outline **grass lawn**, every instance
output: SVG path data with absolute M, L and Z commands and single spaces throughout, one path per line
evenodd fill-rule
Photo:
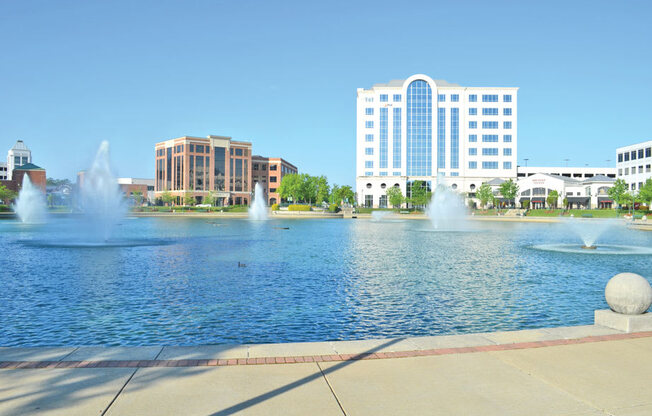
M 597 209 L 585 210 L 575 209 L 567 210 L 555 209 L 551 210 L 547 209 L 534 209 L 528 211 L 526 215 L 534 217 L 560 217 L 558 216 L 568 217 L 572 214 L 574 217 L 581 218 L 589 215 L 593 218 L 615 218 L 620 217 L 626 213 L 624 212 L 620 213 L 613 209 Z

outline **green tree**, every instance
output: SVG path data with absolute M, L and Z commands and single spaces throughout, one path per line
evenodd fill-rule
M 522 203 L 522 208 L 524 209 L 528 209 L 530 204 L 530 200 L 524 200 Z
M 409 199 L 410 203 L 415 206 L 421 207 L 425 206 L 428 202 L 428 192 L 424 182 L 422 181 L 416 181 L 412 183 L 411 192 L 411 196 Z
M 568 209 L 569 203 L 568 199 L 565 197 L 563 200 L 563 205 L 565 209 Z
M 1 200 L 6 204 L 7 204 L 12 200 L 16 198 L 17 194 L 13 191 L 9 189 L 5 186 L 4 185 L 0 185 L 0 200 Z
M 492 202 L 494 198 L 493 192 L 491 187 L 488 183 L 483 183 L 478 189 L 476 193 L 477 198 L 480 200 L 480 205 L 485 208 L 488 202 Z
M 189 206 L 194 206 L 196 202 L 196 200 L 191 194 L 187 193 L 186 193 L 183 199 L 184 205 Z
M 214 206 L 216 201 L 216 195 L 213 191 L 209 191 L 209 193 L 203 196 L 202 200 L 202 204 Z
M 502 183 L 499 187 L 499 191 L 502 196 L 509 201 L 512 206 L 513 206 L 515 199 L 518 194 L 519 189 L 517 184 L 510 178 L 509 180 Z
M 301 174 L 300 177 L 301 181 L 300 188 L 300 199 L 311 204 L 314 200 L 316 202 L 318 189 L 317 188 L 317 178 L 306 174 Z
M 316 184 L 317 188 L 316 203 L 320 204 L 325 201 L 329 200 L 330 191 L 330 187 L 328 183 L 327 177 L 322 175 L 323 176 L 316 177 Z
M 170 205 L 175 201 L 175 197 L 168 191 L 166 191 L 162 193 L 160 198 L 166 205 Z
M 54 195 L 52 194 L 48 194 L 47 197 L 48 206 L 51 207 L 53 206 Z
M 136 205 L 142 205 L 143 201 L 143 195 L 141 191 L 134 191 L 133 193 L 132 191 L 132 196 Z
M 648 205 L 648 207 L 652 206 L 652 178 L 648 178 L 645 183 L 639 190 L 639 191 L 638 195 L 641 201 L 642 202 Z
M 334 184 L 331 190 L 329 197 L 329 202 L 332 204 L 338 204 L 342 201 L 340 200 L 336 200 L 339 195 L 340 189 L 339 185 L 335 184 Z
M 608 189 L 607 193 L 619 207 L 628 201 L 629 197 L 627 193 L 628 189 L 626 182 L 622 179 L 617 179 L 614 183 L 612 187 Z
M 277 191 L 282 199 L 287 199 L 291 198 L 293 202 L 298 202 L 301 192 L 301 186 L 302 180 L 300 174 L 286 174 L 282 179 Z
M 386 190 L 386 194 L 388 198 L 389 203 L 395 208 L 400 207 L 404 200 L 404 197 L 399 187 L 391 186 Z
M 558 191 L 554 190 L 552 190 L 548 195 L 546 199 L 546 201 L 551 209 L 552 207 L 556 208 L 557 206 L 559 196 Z
M 355 199 L 355 194 L 352 189 L 351 186 L 345 185 L 339 188 L 338 192 L 337 203 L 339 203 L 342 201 L 349 203 L 353 203 Z

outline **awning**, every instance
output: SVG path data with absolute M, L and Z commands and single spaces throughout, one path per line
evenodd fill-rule
M 613 203 L 613 201 L 611 197 L 598 196 L 598 202 L 601 203 Z
M 545 198 L 533 198 L 532 197 L 531 202 L 536 203 L 545 203 Z
M 577 203 L 586 204 L 590 201 L 590 197 L 566 197 L 568 203 Z

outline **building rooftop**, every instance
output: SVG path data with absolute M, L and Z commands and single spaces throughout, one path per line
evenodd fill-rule
M 44 169 L 36 165 L 31 163 L 27 163 L 27 164 L 17 167 L 13 170 L 44 170 Z
M 20 150 L 29 151 L 29 150 L 22 140 L 18 140 L 15 145 L 10 149 L 13 150 Z
M 373 85 L 372 88 L 384 88 L 391 87 L 398 88 L 402 87 L 405 81 L 406 80 L 392 80 L 387 83 L 378 83 Z M 458 84 L 450 83 L 444 80 L 434 80 L 434 81 L 438 87 L 462 87 Z

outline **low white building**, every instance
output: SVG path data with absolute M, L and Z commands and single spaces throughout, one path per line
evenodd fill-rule
M 537 173 L 524 178 L 520 178 L 517 182 L 519 189 L 518 203 L 522 205 L 525 201 L 529 201 L 529 207 L 533 209 L 548 207 L 547 198 L 553 190 L 558 192 L 557 207 L 563 207 L 565 198 L 570 208 L 611 208 L 613 203 L 608 194 L 608 189 L 612 186 L 616 179 L 601 175 L 579 180 L 563 176 Z
M 562 176 L 580 180 L 598 176 L 605 176 L 611 178 L 616 178 L 616 167 L 529 167 L 517 166 L 517 177 L 522 178 L 534 175 L 534 174 L 541 173 L 556 176 Z
M 636 192 L 643 186 L 648 179 L 652 178 L 652 140 L 644 142 L 617 148 L 617 179 L 623 179 L 627 184 L 629 190 Z
M 22 140 L 18 140 L 14 146 L 8 151 L 7 158 L 7 180 L 12 180 L 12 173 L 15 168 L 25 165 L 32 162 L 32 158 L 31 151 L 27 147 Z

